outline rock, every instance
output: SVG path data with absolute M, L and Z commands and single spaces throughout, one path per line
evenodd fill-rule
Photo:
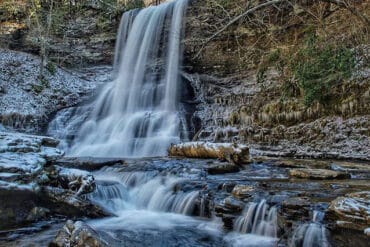
M 58 181 L 58 186 L 64 189 L 68 189 L 68 190 L 76 192 L 76 196 L 89 193 L 94 191 L 96 187 L 95 180 L 92 174 L 86 171 L 80 170 L 79 169 L 65 168 L 58 166 L 52 166 L 49 171 L 49 177 L 54 181 Z
M 343 172 L 329 170 L 323 169 L 307 169 L 301 168 L 303 169 L 293 169 L 289 170 L 289 175 L 290 177 L 306 179 L 345 179 L 350 178 L 350 174 Z
M 34 207 L 29 213 L 27 217 L 27 221 L 32 221 L 32 222 L 45 218 L 50 212 L 50 210 L 46 208 L 40 207 Z
M 251 197 L 253 195 L 254 191 L 255 190 L 253 186 L 245 185 L 236 185 L 231 192 L 234 197 L 241 199 L 248 197 Z
M 23 184 L 28 176 L 33 176 L 36 174 L 40 173 L 46 163 L 59 158 L 64 154 L 61 150 L 45 145 L 53 145 L 58 143 L 58 140 L 49 137 L 29 135 L 17 133 L 0 132 L 0 172 L 13 173 L 12 177 L 14 178 L 13 182 L 20 180 Z
M 226 208 L 230 209 L 236 213 L 238 213 L 242 211 L 244 207 L 245 204 L 242 201 L 238 200 L 231 196 L 228 197 L 224 199 L 224 204 Z
M 310 207 L 311 203 L 309 199 L 310 198 L 304 197 L 292 197 L 287 199 L 282 202 L 282 206 L 287 209 L 293 209 L 300 210 L 305 207 Z
M 219 164 L 217 165 L 212 165 L 212 166 L 207 168 L 207 172 L 212 175 L 220 174 L 231 173 L 239 172 L 240 170 L 241 169 L 237 166 L 233 164 Z
M 68 190 L 64 190 L 64 189 L 47 186 L 40 188 L 40 194 L 44 194 L 44 199 L 48 204 L 52 205 L 52 210 L 57 213 L 68 216 L 86 216 L 94 218 L 108 216 L 111 215 L 105 211 L 98 206 L 83 198 L 78 196 L 75 192 Z
M 223 161 L 226 160 L 230 161 L 236 164 L 240 164 L 245 163 L 249 161 L 249 149 L 247 146 L 230 143 L 221 143 L 199 142 L 185 142 L 187 143 L 175 144 L 171 145 L 169 149 L 169 156 L 176 156 L 194 158 L 208 158 L 219 159 Z
M 54 71 L 52 73 L 45 67 L 42 82 L 39 78 L 39 70 L 40 58 L 26 53 L 2 49 L 0 47 L 0 85 L 7 90 L 0 94 L 0 123 L 9 128 L 19 131 L 30 133 L 41 133 L 48 121 L 48 116 L 62 108 L 72 106 L 82 101 L 99 83 L 98 74 L 104 72 L 99 72 L 98 68 L 93 70 L 96 75 L 91 78 L 81 79 L 79 73 L 68 71 L 53 64 Z M 52 139 L 45 139 L 43 145 L 55 147 L 55 143 L 51 143 Z M 85 75 L 88 73 L 82 72 L 81 75 Z M 108 73 L 104 71 L 106 78 Z M 76 95 L 73 97 L 69 96 Z
M 58 140 L 48 137 L 6 132 L 0 132 L 0 210 L 3 220 L 0 224 L 0 229 L 22 225 L 37 221 L 44 218 L 49 215 L 63 215 L 72 217 L 81 216 L 99 217 L 109 215 L 99 207 L 93 204 L 82 195 L 95 191 L 95 179 L 89 172 L 76 169 L 64 168 L 50 164 L 62 156 L 63 152 L 56 148 Z
M 343 228 L 348 228 L 362 231 L 369 226 L 370 222 L 370 191 L 361 191 L 363 192 L 350 193 L 343 197 L 339 197 L 334 200 L 330 203 L 329 210 L 330 215 L 328 217 L 331 219 L 336 221 L 336 225 Z
M 68 220 L 61 230 L 57 234 L 55 238 L 49 246 L 68 247 L 72 246 L 77 247 L 83 247 L 87 246 L 92 247 L 103 247 L 108 246 L 108 243 L 103 240 L 95 230 L 85 223 L 81 221 L 74 222 L 70 220 Z
M 98 170 L 105 166 L 111 166 L 119 164 L 123 165 L 127 163 L 124 160 L 120 159 L 108 158 L 86 157 L 62 157 L 55 162 L 55 166 L 56 165 L 66 168 L 73 168 L 80 169 L 88 171 L 93 171 Z

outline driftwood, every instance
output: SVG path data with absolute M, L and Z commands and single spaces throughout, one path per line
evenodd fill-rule
M 187 143 L 172 144 L 169 149 L 169 156 L 176 156 L 192 158 L 217 159 L 224 161 L 228 161 L 235 164 L 240 164 L 245 163 L 249 161 L 249 148 L 245 145 L 241 145 L 230 143 L 220 143 L 198 142 L 185 142 Z

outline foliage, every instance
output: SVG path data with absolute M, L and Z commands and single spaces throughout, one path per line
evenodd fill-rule
M 138 8 L 142 8 L 145 7 L 144 2 L 141 0 L 130 0 L 132 1 L 128 1 L 125 7 L 125 9 L 126 11 Z
M 304 97 L 304 102 L 306 106 L 310 106 L 315 100 L 321 103 L 325 103 L 329 98 L 331 88 L 339 84 L 345 79 L 350 78 L 355 66 L 355 57 L 353 51 L 346 47 L 331 44 L 319 43 L 316 36 L 312 36 L 307 39 L 305 44 L 300 48 L 292 58 L 289 65 L 291 71 L 299 87 L 303 91 Z
M 50 73 L 51 75 L 55 75 L 56 71 L 56 66 L 54 65 L 55 64 L 49 61 L 46 66 L 46 68 Z
M 0 6 L 0 14 L 4 15 L 1 18 L 0 16 L 0 20 L 4 18 L 3 17 L 6 19 L 17 18 L 23 16 L 25 11 L 26 7 L 25 1 L 15 0 L 2 0 Z

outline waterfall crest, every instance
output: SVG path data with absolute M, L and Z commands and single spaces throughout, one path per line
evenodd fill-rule
M 166 155 L 168 146 L 172 143 L 180 142 L 180 133 L 183 133 L 180 114 L 178 110 L 178 100 L 179 68 L 182 59 L 181 38 L 183 30 L 183 19 L 187 5 L 187 0 L 178 0 L 164 3 L 158 6 L 153 6 L 139 11 L 135 10 L 124 13 L 121 22 L 117 40 L 114 64 L 115 80 L 104 86 L 99 96 L 92 104 L 93 109 L 79 129 L 77 136 L 67 154 L 74 156 L 113 157 L 135 157 L 158 156 Z

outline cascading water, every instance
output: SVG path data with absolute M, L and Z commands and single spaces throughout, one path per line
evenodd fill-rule
M 288 246 L 291 247 L 330 247 L 327 237 L 328 234 L 326 228 L 320 222 L 323 217 L 323 213 L 318 211 L 314 211 L 313 215 L 313 219 L 311 223 L 307 223 L 299 225 L 294 232 Z
M 250 233 L 262 236 L 277 238 L 277 212 L 275 207 L 268 208 L 268 204 L 267 206 L 266 200 L 263 200 L 259 203 L 255 203 L 253 202 L 248 204 L 244 210 L 243 215 L 237 218 L 234 224 L 234 229 L 239 232 L 244 233 Z
M 199 197 L 199 191 L 183 191 L 178 189 L 178 185 L 184 180 L 175 177 L 158 175 L 156 172 L 131 172 L 121 173 L 117 170 L 113 168 L 108 168 L 94 175 L 98 181 L 97 190 L 89 195 L 89 199 L 103 207 L 110 212 L 117 214 L 126 210 L 145 210 L 161 212 L 171 212 L 181 214 L 190 215 L 193 213 L 196 201 Z
M 181 40 L 183 29 L 183 19 L 187 5 L 187 0 L 178 0 L 164 3 L 158 6 L 149 7 L 139 11 L 135 10 L 123 14 L 117 39 L 114 66 L 114 72 L 115 78 L 112 82 L 105 85 L 97 98 L 87 109 L 92 109 L 88 116 L 80 117 L 84 113 L 77 109 L 75 116 L 69 118 L 69 122 L 74 127 L 67 126 L 63 129 L 74 129 L 78 127 L 77 133 L 71 147 L 67 149 L 67 154 L 72 156 L 117 157 L 142 157 L 166 155 L 169 144 L 180 142 L 180 135 L 184 133 L 184 122 L 180 112 L 178 90 L 180 78 L 179 68 L 181 64 L 182 57 Z

